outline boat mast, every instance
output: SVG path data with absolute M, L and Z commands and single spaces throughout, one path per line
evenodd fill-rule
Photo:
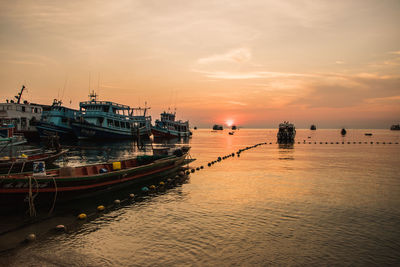
M 20 92 L 19 92 L 17 96 L 14 97 L 17 99 L 17 104 L 20 104 L 20 99 L 21 101 L 22 94 L 25 88 L 25 86 L 23 85 Z

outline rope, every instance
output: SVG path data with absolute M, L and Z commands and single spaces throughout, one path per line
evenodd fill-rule
M 29 176 L 29 196 L 28 194 L 29 198 L 28 200 L 29 204 L 29 213 L 31 217 L 34 216 L 36 216 L 36 212 L 34 204 L 34 202 L 32 194 L 32 181 L 31 183 L 32 176 Z
M 55 206 L 58 190 L 57 185 L 54 177 L 52 177 L 54 183 L 55 189 L 55 193 L 53 203 L 51 209 L 49 211 L 48 215 L 50 215 L 53 211 Z

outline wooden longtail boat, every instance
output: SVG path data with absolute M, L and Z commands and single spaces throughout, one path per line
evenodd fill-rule
M 42 153 L 35 154 L 26 156 L 16 157 L 4 157 L 0 158 L 0 173 L 10 173 L 32 171 L 33 167 L 33 162 L 40 161 L 44 161 L 48 165 L 55 161 L 58 158 L 68 152 L 68 149 L 65 149 L 57 151 L 49 151 Z
M 140 156 L 115 162 L 95 164 L 77 167 L 63 167 L 58 169 L 48 170 L 43 176 L 36 176 L 33 172 L 5 175 L 0 176 L 0 202 L 1 206 L 12 205 L 22 205 L 26 206 L 33 198 L 35 204 L 40 203 L 52 203 L 55 198 L 59 202 L 85 197 L 86 195 L 99 192 L 113 189 L 126 187 L 132 184 L 152 179 L 178 171 L 183 164 L 190 148 L 188 147 L 183 147 L 172 152 L 172 155 L 162 155 Z

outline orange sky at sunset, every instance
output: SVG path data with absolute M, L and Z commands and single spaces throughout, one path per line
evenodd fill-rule
M 89 83 L 103 99 L 133 106 L 144 106 L 145 100 L 150 107 L 154 121 L 164 109 L 177 107 L 177 118 L 190 120 L 192 126 L 210 127 L 214 124 L 226 124 L 229 120 L 242 127 L 275 128 L 283 120 L 293 121 L 299 129 L 314 123 L 320 128 L 387 128 L 400 121 L 400 1 L 304 1 L 271 1 L 265 0 L 243 1 L 190 1 L 186 0 L 146 1 L 125 0 L 119 1 L 16 1 L 0 2 L 0 79 L 1 103 L 15 95 L 24 83 L 28 89 L 24 98 L 32 102 L 50 104 L 54 98 L 62 98 L 67 106 L 77 108 L 80 102 L 88 99 Z

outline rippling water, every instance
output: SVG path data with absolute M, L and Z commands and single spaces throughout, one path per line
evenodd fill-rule
M 48 234 L 33 243 L 2 255 L 7 265 L 18 266 L 34 265 L 43 266 L 159 266 L 306 265 L 394 265 L 400 263 L 400 144 L 400 132 L 385 130 L 348 130 L 346 137 L 342 137 L 338 130 L 298 130 L 295 146 L 283 147 L 275 144 L 276 130 L 252 130 L 242 129 L 230 136 L 227 131 L 196 130 L 190 142 L 192 157 L 198 159 L 190 165 L 195 167 L 203 165 L 205 169 L 191 174 L 187 182 L 165 191 L 111 211 L 88 222 L 65 234 Z M 72 164 L 98 160 L 108 157 L 126 156 L 134 151 L 130 142 L 109 147 L 103 143 L 98 150 L 91 148 L 81 153 L 75 152 L 70 159 Z M 261 142 L 269 143 L 243 152 L 240 157 L 229 158 L 208 168 L 207 163 L 219 157 Z M 373 136 L 364 136 L 369 131 Z

